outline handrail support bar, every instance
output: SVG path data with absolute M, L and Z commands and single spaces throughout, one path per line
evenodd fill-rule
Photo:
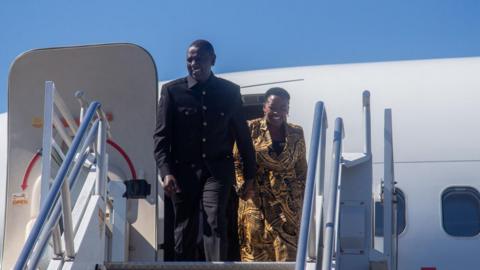
M 364 129 L 364 153 L 367 155 L 371 155 L 372 151 L 371 146 L 371 124 L 370 103 L 370 92 L 366 89 L 363 93 L 363 117 L 364 125 L 363 123 Z
M 318 156 L 320 136 L 322 135 L 322 130 L 324 127 L 324 122 L 325 118 L 324 114 L 325 110 L 323 102 L 317 102 L 315 108 L 314 118 L 312 130 L 312 134 L 309 152 L 309 165 L 307 171 L 307 176 L 303 204 L 299 238 L 298 240 L 295 270 L 304 270 L 306 264 L 307 250 L 310 228 L 310 223 L 312 215 L 312 203 L 314 202 L 315 190 L 316 168 Z
M 60 95 L 56 94 L 54 97 L 55 104 L 60 113 L 60 114 L 65 120 L 68 125 L 69 128 L 74 135 L 77 131 L 78 127 L 73 117 L 67 107 L 63 99 Z
M 53 117 L 53 125 L 62 139 L 67 145 L 69 148 L 72 144 L 72 140 L 71 137 L 67 134 L 66 130 L 63 125 L 63 124 L 56 114 L 54 112 Z
M 73 227 L 72 216 L 71 197 L 69 185 L 68 181 L 64 181 L 62 187 L 61 197 L 62 207 L 63 222 L 65 247 L 65 255 L 71 259 L 75 257 Z
M 54 253 L 57 257 L 58 258 L 62 258 L 64 254 L 61 239 L 61 232 L 58 224 L 57 222 L 53 229 L 52 234 L 53 249 Z
M 106 127 L 105 120 L 100 120 L 99 123 L 98 133 L 97 140 L 97 151 L 98 155 L 97 162 L 97 180 L 95 186 L 95 195 L 100 195 L 104 197 L 104 191 L 106 188 L 106 170 L 104 170 L 105 165 L 106 161 L 105 159 L 106 143 Z
M 326 214 L 324 228 L 324 246 L 322 258 L 322 270 L 331 270 L 334 244 L 334 238 L 336 219 L 337 197 L 339 186 L 342 148 L 343 130 L 343 121 L 341 118 L 337 118 L 335 122 L 334 138 L 332 152 L 331 175 L 331 184 L 329 187 L 329 199 L 326 204 Z

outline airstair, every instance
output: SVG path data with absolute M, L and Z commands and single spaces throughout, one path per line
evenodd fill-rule
M 209 262 L 164 262 L 160 255 L 151 260 L 131 260 L 129 242 L 133 239 L 130 233 L 132 223 L 130 202 L 146 198 L 150 186 L 138 176 L 126 151 L 112 139 L 116 137 L 109 123 L 109 117 L 102 103 L 97 101 L 88 102 L 83 92 L 77 91 L 71 99 L 77 100 L 78 106 L 69 105 L 58 95 L 53 81 L 46 81 L 45 85 L 41 159 L 42 165 L 41 176 L 36 193 L 39 207 L 28 230 L 28 235 L 16 254 L 17 258 L 12 266 L 14 270 L 33 269 L 112 269 L 283 269 L 396 270 L 397 256 L 395 189 L 393 162 L 392 116 L 390 108 L 385 110 L 384 142 L 384 173 L 382 198 L 384 205 L 384 252 L 376 251 L 373 246 L 373 214 L 370 92 L 364 91 L 363 98 L 364 149 L 362 153 L 351 153 L 343 152 L 342 144 L 345 133 L 342 118 L 336 118 L 333 133 L 332 151 L 329 162 L 330 174 L 326 177 L 327 114 L 324 102 L 316 102 L 308 159 L 308 169 L 296 262 L 275 263 Z M 112 152 L 107 151 L 107 145 L 111 145 L 110 150 L 117 151 L 130 169 L 132 178 L 115 172 L 111 158 Z M 71 112 L 77 108 L 80 116 L 77 122 Z M 4 250 L 8 249 L 10 243 L 6 242 Z

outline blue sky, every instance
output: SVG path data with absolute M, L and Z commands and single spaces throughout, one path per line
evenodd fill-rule
M 187 45 L 194 39 L 203 38 L 210 40 L 215 46 L 218 57 L 215 69 L 217 73 L 257 69 L 293 66 L 417 59 L 480 56 L 480 0 L 404 0 L 400 1 L 370 0 L 331 1 L 255 0 L 230 1 L 226 0 L 204 0 L 200 1 L 164 0 L 123 1 L 115 0 L 53 1 L 1 0 L 0 5 L 0 112 L 6 111 L 6 95 L 8 72 L 10 65 L 17 55 L 30 49 L 71 45 L 120 42 L 136 43 L 149 51 L 155 59 L 160 80 L 168 80 L 185 74 L 185 53 Z

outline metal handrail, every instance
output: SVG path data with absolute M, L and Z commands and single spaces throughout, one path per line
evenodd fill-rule
M 39 214 L 31 231 L 23 247 L 19 257 L 13 269 L 18 270 L 23 270 L 45 224 L 47 219 L 60 195 L 60 189 L 65 181 L 65 177 L 78 149 L 91 121 L 95 115 L 95 113 L 100 106 L 100 102 L 92 102 L 89 107 L 85 115 L 85 121 L 83 121 L 76 134 L 73 140 L 72 145 L 67 152 L 65 160 L 62 164 L 41 208 Z
M 387 258 L 388 265 L 389 265 L 388 269 L 393 270 L 397 270 L 396 259 L 397 256 L 396 251 L 397 242 L 396 219 L 396 214 L 394 202 L 395 187 L 394 176 L 394 167 L 393 144 L 392 114 L 391 109 L 385 109 L 384 114 L 384 172 L 383 203 L 384 207 L 383 208 L 384 248 L 384 254 Z
M 53 211 L 47 223 L 45 228 L 40 236 L 37 242 L 37 250 L 33 251 L 32 256 L 28 265 L 31 270 L 36 268 L 46 246 L 48 242 L 49 236 L 54 227 L 59 221 L 61 208 L 61 204 L 57 203 L 56 204 Z M 93 141 L 98 130 L 99 120 L 97 119 L 93 124 L 88 133 L 83 143 L 81 150 L 79 151 L 80 155 L 77 160 L 70 173 L 68 179 L 68 185 L 71 190 L 75 184 L 81 169 L 87 158 L 90 151 L 89 151 L 88 147 Z
M 324 151 L 319 147 L 321 138 L 324 134 L 323 129 L 325 129 L 326 121 L 325 109 L 323 102 L 316 102 L 315 109 L 314 118 L 309 153 L 307 176 L 303 203 L 300 232 L 298 242 L 295 270 L 305 270 L 307 247 L 310 229 L 310 219 L 311 221 L 313 199 L 315 194 L 315 182 L 317 170 L 317 163 L 319 150 Z M 320 156 L 324 158 L 324 155 Z
M 322 270 L 331 270 L 334 241 L 334 232 L 337 202 L 337 197 L 340 172 L 342 148 L 343 130 L 343 122 L 341 118 L 336 118 L 335 125 L 333 147 L 332 152 L 331 175 L 331 182 L 329 188 L 329 200 L 326 205 L 326 212 L 324 228 L 325 233 L 324 240 L 325 246 L 323 250 L 322 263 Z
M 367 155 L 371 155 L 371 126 L 370 105 L 370 92 L 366 89 L 362 94 L 363 115 L 364 127 L 364 153 Z

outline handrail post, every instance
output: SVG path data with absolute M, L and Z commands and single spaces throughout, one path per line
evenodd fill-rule
M 324 241 L 325 245 L 323 250 L 322 261 L 322 270 L 331 270 L 331 267 L 333 251 L 334 231 L 336 215 L 337 197 L 339 186 L 339 182 L 341 162 L 343 131 L 343 122 L 341 118 L 336 118 L 335 125 L 333 147 L 332 152 L 331 175 L 331 184 L 329 187 L 329 199 L 326 205 L 326 214 L 324 228 Z
M 394 171 L 393 148 L 393 139 L 392 118 L 391 109 L 385 109 L 384 116 L 384 185 L 383 192 L 384 216 L 383 220 L 384 228 L 384 255 L 388 258 L 389 270 L 396 270 L 395 250 L 394 248 L 396 236 L 395 223 L 395 214 L 393 200 L 394 192 Z
M 79 122 L 82 123 L 84 115 L 84 113 L 86 108 L 86 104 L 87 104 L 84 98 L 84 92 L 80 90 L 77 90 L 74 95 L 75 97 L 78 101 L 80 105 L 80 111 Z
M 321 122 L 319 142 L 319 148 L 317 149 L 319 157 L 317 159 L 317 167 L 315 173 L 315 180 L 314 189 L 315 189 L 312 202 L 314 212 L 311 214 L 309 239 L 308 250 L 308 258 L 317 262 L 316 266 L 319 269 L 322 254 L 323 246 L 323 231 L 322 227 L 323 219 L 323 190 L 324 186 L 325 164 L 325 160 L 326 130 L 328 126 L 327 118 L 327 114 L 325 110 L 322 111 Z
M 317 241 L 318 237 L 317 236 L 316 224 L 318 224 L 315 221 L 316 217 L 316 213 L 318 212 L 317 204 L 318 205 L 317 201 L 318 199 L 316 195 L 314 194 L 311 201 L 312 207 L 309 223 L 309 230 L 307 248 L 306 261 L 316 261 L 317 257 L 316 258 L 317 252 L 316 254 Z M 317 184 L 315 180 L 314 189 Z
M 323 254 L 324 244 L 323 246 L 324 236 L 323 226 L 324 218 L 324 212 L 323 210 L 325 206 L 324 202 L 325 202 L 324 186 L 325 180 L 325 166 L 326 144 L 326 131 L 328 127 L 327 116 L 326 111 L 324 111 L 323 124 L 321 132 L 320 145 L 320 149 L 319 151 L 320 157 L 318 160 L 318 172 L 316 182 L 316 189 L 318 202 L 315 203 L 317 204 L 316 219 L 316 270 L 321 270 L 321 263 L 323 259 Z
M 309 151 L 309 165 L 307 171 L 307 177 L 306 181 L 301 220 L 300 231 L 297 248 L 296 261 L 295 270 L 305 270 L 307 246 L 309 235 L 310 223 L 312 212 L 312 207 L 313 197 L 315 194 L 315 181 L 316 169 L 318 154 L 319 144 L 324 116 L 324 111 L 325 111 L 323 102 L 317 102 L 315 108 L 314 119 L 313 123 L 311 141 Z
M 50 187 L 51 176 L 52 144 L 53 131 L 52 127 L 55 121 L 55 114 L 54 110 L 55 100 L 55 85 L 53 81 L 45 81 L 45 88 L 44 111 L 44 120 L 42 144 L 42 166 L 41 189 L 41 207 L 45 207 L 45 201 L 48 193 L 51 192 Z M 52 238 L 54 254 L 58 257 L 63 257 L 63 250 L 61 242 L 61 233 L 58 224 L 56 224 L 51 234 Z
M 364 134 L 364 141 L 365 139 L 364 146 L 364 153 L 368 155 L 371 155 L 371 125 L 370 104 L 370 92 L 366 89 L 363 93 L 363 104 Z
M 100 119 L 99 124 L 97 142 L 97 168 L 96 166 L 97 174 L 97 180 L 95 186 L 95 195 L 99 195 L 103 196 L 106 189 L 106 169 L 105 171 L 106 163 L 105 155 L 106 147 L 106 128 L 105 119 Z
M 110 129 L 111 130 L 107 115 L 106 114 L 102 108 L 99 108 L 97 111 L 98 118 L 103 120 L 105 126 L 105 130 L 106 138 L 110 138 L 112 137 L 111 133 Z
M 52 231 L 52 235 L 53 249 L 54 253 L 57 257 L 58 258 L 62 258 L 64 253 L 63 251 L 61 239 L 61 232 L 58 223 L 56 223 Z
M 71 198 L 69 185 L 68 181 L 64 181 L 62 187 L 61 200 L 62 198 L 62 209 L 64 234 L 65 248 L 66 256 L 71 259 L 75 258 L 74 241 L 73 226 L 72 217 Z
M 51 178 L 52 178 L 51 171 L 51 160 L 52 142 L 53 130 L 52 130 L 54 110 L 54 102 L 55 86 L 52 81 L 45 81 L 44 114 L 43 118 L 44 120 L 42 139 L 42 164 L 41 187 L 41 208 L 44 204 L 45 198 L 49 191 Z

